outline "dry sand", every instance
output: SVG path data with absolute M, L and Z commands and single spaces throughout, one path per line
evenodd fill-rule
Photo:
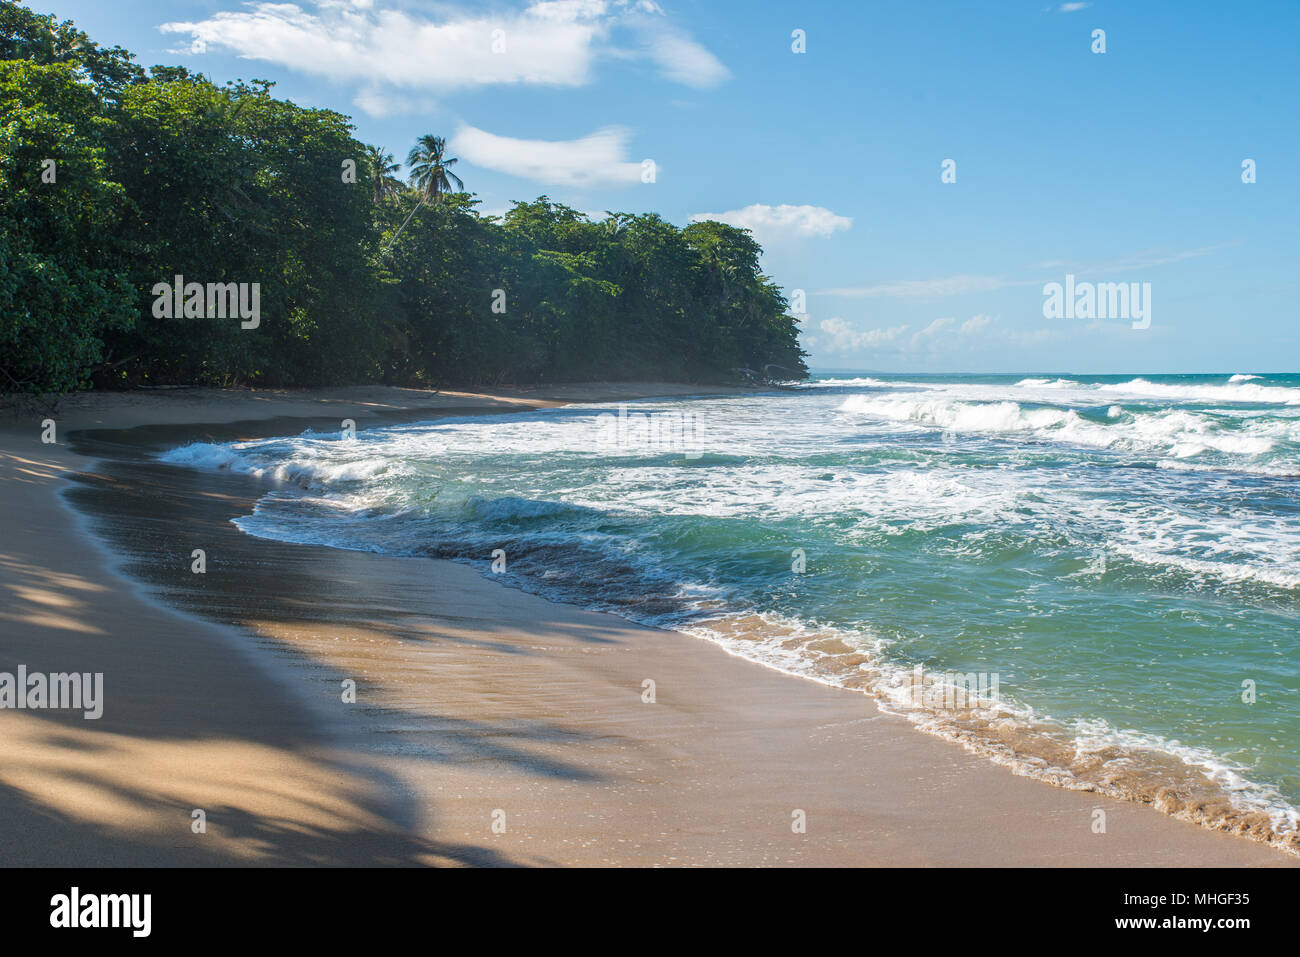
M 559 604 L 503 587 L 464 565 L 252 540 L 227 523 L 258 495 L 255 480 L 144 465 L 121 436 L 85 433 L 77 447 L 105 457 L 99 462 L 68 447 L 75 430 L 133 428 L 152 442 L 287 432 L 352 417 L 360 429 L 383 420 L 700 390 L 640 383 L 478 396 L 371 387 L 294 393 L 211 390 L 73 397 L 53 411 L 16 407 L 0 423 L 0 482 L 4 535 L 0 556 L 0 670 L 104 672 L 106 705 L 98 722 L 62 711 L 0 711 L 0 865 L 440 864 L 568 865 L 1292 865 L 1296 860 L 1267 847 L 1170 818 L 1154 810 L 1031 781 L 917 730 L 860 695 L 772 672 L 702 641 Z M 188 574 L 188 554 L 198 541 L 209 550 L 208 575 Z M 41 419 L 57 421 L 59 444 L 41 444 Z M 342 701 L 342 681 L 357 681 L 357 703 Z M 195 808 L 206 812 L 206 834 L 191 829 Z M 1092 833 L 1096 808 L 1107 814 L 1106 833 Z M 656 684 L 656 703 L 641 701 L 646 678 Z M 806 834 L 791 830 L 795 811 L 806 814 Z M 76 510 L 56 492 L 72 487 Z

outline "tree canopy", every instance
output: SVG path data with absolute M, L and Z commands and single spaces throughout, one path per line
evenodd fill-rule
M 440 136 L 421 136 L 408 155 L 409 186 L 396 176 L 401 167 L 384 147 L 360 143 L 348 116 L 276 99 L 268 81 L 216 84 L 181 67 L 140 68 L 122 48 L 102 49 L 74 26 L 0 0 L 0 391 L 48 391 L 157 384 L 325 385 L 375 381 L 436 386 L 639 378 L 716 382 L 806 375 L 795 322 L 779 289 L 760 271 L 760 248 L 747 231 L 714 221 L 678 227 L 656 215 L 613 212 L 599 220 L 544 197 L 514 204 L 502 217 L 481 216 Z M 235 318 L 157 310 L 157 290 L 177 277 L 210 290 L 257 284 L 261 319 L 248 329 Z

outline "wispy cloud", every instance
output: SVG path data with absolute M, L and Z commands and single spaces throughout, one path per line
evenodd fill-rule
M 953 317 L 942 317 L 935 320 L 911 337 L 909 344 L 911 351 L 942 351 L 944 346 L 963 339 L 968 339 L 977 335 L 990 325 L 993 320 L 987 315 L 980 314 L 960 323 Z
M 860 298 L 872 298 L 879 297 L 913 299 L 935 299 L 968 293 L 992 291 L 1012 284 L 1009 280 L 995 276 L 963 274 L 954 276 L 925 280 L 899 280 L 854 287 L 843 287 L 824 290 L 820 294 Z
M 816 348 L 828 354 L 869 351 L 894 355 L 941 352 L 954 345 L 962 345 L 989 327 L 994 320 L 989 316 L 981 314 L 959 323 L 955 317 L 940 317 L 908 337 L 910 326 L 906 324 L 870 329 L 860 329 L 841 317 L 834 317 L 822 321 L 817 325 L 818 333 L 804 338 L 805 345 Z
M 1091 2 L 1068 2 L 1060 4 L 1058 12 L 1068 13 L 1072 12 L 1076 12 L 1091 6 Z
M 476 86 L 530 84 L 575 87 L 592 82 L 596 62 L 605 57 L 644 59 L 654 63 L 665 78 L 688 86 L 707 87 L 724 81 L 730 74 L 712 53 L 669 20 L 658 5 L 648 0 L 542 0 L 513 11 L 494 13 L 447 10 L 439 15 L 409 12 L 369 0 L 306 0 L 300 3 L 252 2 L 240 10 L 220 11 L 202 20 L 163 23 L 160 31 L 201 39 L 209 52 L 228 51 L 242 58 L 275 63 L 299 72 L 364 85 L 357 104 L 366 111 L 392 112 L 408 101 L 384 95 L 395 89 L 441 92 Z
M 607 187 L 622 186 L 641 182 L 642 164 L 628 158 L 627 143 L 629 132 L 622 127 L 607 127 L 579 139 L 564 141 L 529 140 L 502 136 L 466 125 L 453 136 L 449 147 L 464 161 L 482 167 L 551 185 L 578 187 Z
M 834 317 L 821 321 L 818 325 L 821 335 L 817 336 L 814 341 L 826 353 L 847 352 L 856 352 L 870 348 L 878 348 L 891 344 L 901 338 L 907 331 L 909 327 L 905 325 L 879 329 L 859 330 L 841 317 Z
M 1109 262 L 1084 266 L 1079 269 L 1093 272 L 1118 271 L 1129 271 L 1153 268 L 1210 255 L 1221 250 L 1241 246 L 1242 242 L 1230 242 L 1180 251 L 1169 251 L 1157 249 L 1151 249 L 1131 254 Z
M 665 78 L 683 85 L 699 88 L 713 87 L 725 81 L 730 75 L 725 66 L 708 50 L 684 32 L 670 27 L 647 30 L 646 43 L 650 58 L 657 64 Z
M 1002 275 L 964 274 L 925 280 L 896 280 L 858 286 L 821 290 L 816 294 L 860 298 L 891 298 L 929 300 L 974 293 L 988 292 L 1009 287 L 1032 286 L 1059 279 L 1062 272 L 1072 272 L 1082 277 L 1090 276 L 1101 277 L 1116 273 L 1151 269 L 1209 255 L 1242 244 L 1233 242 L 1179 251 L 1152 249 L 1134 253 L 1110 261 L 1089 263 L 1052 260 L 1036 264 L 1033 269 L 1052 269 L 1058 271 L 1052 275 L 1015 279 Z
M 828 237 L 837 231 L 850 229 L 853 218 L 838 215 L 821 206 L 783 204 L 778 206 L 755 204 L 741 209 L 715 213 L 697 213 L 690 216 L 690 221 L 715 220 L 751 230 L 760 241 L 770 241 L 784 237 Z

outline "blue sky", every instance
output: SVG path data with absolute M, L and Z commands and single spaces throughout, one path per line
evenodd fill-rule
M 805 291 L 804 341 L 813 367 L 909 372 L 1282 372 L 1300 368 L 1300 72 L 1295 65 L 1300 5 L 1294 2 L 1211 3 L 879 2 L 792 3 L 668 0 L 561 0 L 463 4 L 407 0 L 299 0 L 295 3 L 244 3 L 237 0 L 29 0 L 33 9 L 73 20 L 99 42 L 134 50 L 142 64 L 181 63 L 223 82 L 237 77 L 274 79 L 277 95 L 353 115 L 361 140 L 384 145 L 401 160 L 417 134 L 446 135 L 465 183 L 491 212 L 542 193 L 583 210 L 654 211 L 679 224 L 706 213 L 752 228 L 765 249 L 764 268 L 786 292 Z M 1150 324 L 1137 329 L 1129 318 L 1045 319 L 1043 286 L 1069 273 L 1078 283 L 1150 283 Z M 1256 183 L 1241 182 L 1245 159 L 1255 161 Z M 941 182 L 942 163 L 955 161 L 956 182 Z M 806 53 L 792 52 L 794 30 L 805 31 Z M 646 159 L 655 162 L 655 182 L 640 181 Z M 1097 29 L 1105 30 L 1105 53 L 1093 53 Z

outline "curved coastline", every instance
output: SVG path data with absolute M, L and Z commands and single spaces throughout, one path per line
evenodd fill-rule
M 125 546 L 104 523 L 113 510 L 89 509 L 131 575 L 184 611 L 224 625 L 200 625 L 244 646 L 253 661 L 275 661 L 313 706 L 299 709 L 276 691 L 244 715 L 249 724 L 282 722 L 287 709 L 314 726 L 313 710 L 334 708 L 333 767 L 353 767 L 374 819 L 337 843 L 340 860 L 381 859 L 374 835 L 411 843 L 397 858 L 413 863 L 768 864 L 1291 864 L 1291 859 L 1265 847 L 1199 828 L 1108 797 L 1054 789 L 1017 777 L 881 711 L 870 698 L 790 678 L 701 642 L 503 588 L 462 565 L 254 540 L 229 526 L 201 588 L 193 579 L 151 580 L 145 552 L 183 559 L 183 544 L 169 539 L 168 507 L 204 503 L 194 528 L 212 536 L 244 494 L 228 477 L 188 476 L 182 489 L 148 485 L 152 469 L 127 445 L 105 456 L 72 498 L 103 496 L 120 506 L 133 495 L 147 530 Z M 564 389 L 544 397 L 442 397 L 430 404 L 408 390 L 366 390 L 259 397 L 207 395 L 191 403 L 153 395 L 114 405 L 114 397 L 83 397 L 65 417 L 64 430 L 144 426 L 194 438 L 223 430 L 201 422 L 234 421 L 274 429 L 276 416 L 328 418 L 352 408 L 359 428 L 388 416 L 427 417 L 442 409 L 523 407 L 592 399 Z M 44 521 L 46 573 L 61 575 L 58 547 L 77 549 L 77 523 L 48 514 L 60 476 L 89 467 L 88 459 L 34 442 L 34 427 L 11 419 L 6 429 L 6 458 L 32 472 L 15 507 Z M 119 585 L 118 572 L 82 557 L 81 575 L 113 593 L 122 608 L 105 633 L 128 650 L 157 656 L 177 636 L 175 620 L 158 633 L 137 625 L 146 598 Z M 87 826 L 113 836 L 114 853 L 162 854 L 149 824 L 163 811 L 143 798 L 135 815 Z M 96 817 L 66 790 L 74 768 L 97 770 L 94 752 L 73 755 L 38 788 L 6 780 L 31 815 L 44 794 L 62 793 L 63 814 Z M 152 661 L 155 678 L 203 687 L 234 666 L 214 650 L 199 668 L 184 659 Z M 235 859 L 285 860 L 266 830 L 262 857 L 218 814 L 213 827 Z M 48 642 L 76 652 L 99 611 L 91 601 Z M 339 676 L 356 674 L 362 707 L 352 713 L 333 706 Z M 150 713 L 141 705 L 126 736 L 148 750 Z M 791 809 L 805 809 L 818 826 L 796 839 L 789 826 Z M 498 808 L 516 825 L 495 836 L 488 822 Z M 1093 812 L 1102 807 L 1111 822 L 1107 834 L 1092 833 Z M 657 393 L 631 385 L 597 393 L 627 397 Z M 103 729 L 70 727 L 67 732 L 92 742 Z M 641 701 L 644 679 L 655 680 L 656 703 Z M 253 765 L 232 755 L 224 772 Z M 281 808 L 285 832 L 298 811 Z M 232 713 L 214 700 L 212 717 Z

